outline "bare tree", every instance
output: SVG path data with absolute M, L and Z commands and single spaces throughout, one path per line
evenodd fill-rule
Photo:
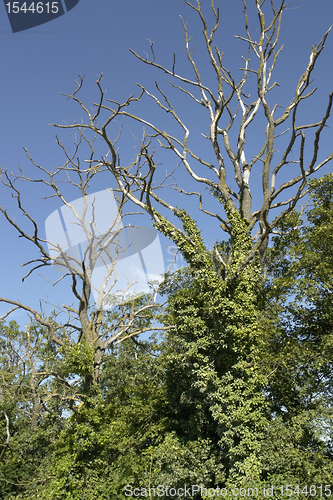
M 140 92 L 138 97 L 131 96 L 124 102 L 106 99 L 101 84 L 101 77 L 97 81 L 100 97 L 93 115 L 78 97 L 84 78 L 78 80 L 75 92 L 68 97 L 79 103 L 88 120 L 70 125 L 54 125 L 62 128 L 77 129 L 84 135 L 91 131 L 104 139 L 109 152 L 101 159 L 91 158 L 91 165 L 106 167 L 115 179 L 121 192 L 139 207 L 149 213 L 157 227 L 175 241 L 179 238 L 185 238 L 189 244 L 194 244 L 189 235 L 154 208 L 153 204 L 178 216 L 181 212 L 161 195 L 160 169 L 154 161 L 155 145 L 174 154 L 176 159 L 185 169 L 191 181 L 209 189 L 224 207 L 226 218 L 207 209 L 202 190 L 189 192 L 185 186 L 176 186 L 179 192 L 198 197 L 200 210 L 218 220 L 223 230 L 232 237 L 237 233 L 231 214 L 239 213 L 253 236 L 253 247 L 238 265 L 238 273 L 258 254 L 264 267 L 269 236 L 281 221 L 295 206 L 298 200 L 306 194 L 307 178 L 333 159 L 333 153 L 319 161 L 320 139 L 330 116 L 333 92 L 328 97 L 328 102 L 321 119 L 305 124 L 299 123 L 298 114 L 300 108 L 317 90 L 311 86 L 312 74 L 317 60 L 323 49 L 330 29 L 324 35 L 320 42 L 313 47 L 304 72 L 300 77 L 290 102 L 285 108 L 271 99 L 272 90 L 279 85 L 273 78 L 273 73 L 279 54 L 284 46 L 278 47 L 282 16 L 286 5 L 284 0 L 276 7 L 273 1 L 268 2 L 255 0 L 254 4 L 259 22 L 256 38 L 250 31 L 247 2 L 243 0 L 245 27 L 244 35 L 235 37 L 245 42 L 246 49 L 240 78 L 236 79 L 224 65 L 222 50 L 213 43 L 220 23 L 219 10 L 211 0 L 211 9 L 216 22 L 209 28 L 199 0 L 196 5 L 185 0 L 186 4 L 197 13 L 202 24 L 207 59 L 213 69 L 216 85 L 211 87 L 206 73 L 200 74 L 186 23 L 182 20 L 185 36 L 186 55 L 193 72 L 193 78 L 177 73 L 175 53 L 172 66 L 168 68 L 157 62 L 152 41 L 150 45 L 151 57 L 143 57 L 130 50 L 142 63 L 155 68 L 169 77 L 169 85 L 183 93 L 184 98 L 198 107 L 198 118 L 201 108 L 205 108 L 209 118 L 209 126 L 201 133 L 210 143 L 215 159 L 215 163 L 190 147 L 190 128 L 182 119 L 165 92 L 156 81 L 156 94 L 139 84 Z M 143 126 L 145 130 L 137 160 L 127 167 L 118 167 L 116 143 L 108 132 L 111 123 L 120 117 L 137 122 Z M 140 102 L 145 96 L 154 101 L 158 109 L 172 117 L 180 132 L 176 135 L 169 133 L 162 126 L 128 110 L 135 103 Z M 264 137 L 257 136 L 257 153 L 253 155 L 247 152 L 246 135 L 251 126 L 255 127 L 262 111 L 266 121 Z M 260 209 L 252 210 L 251 173 L 257 164 L 261 165 L 262 200 Z M 309 159 L 305 156 L 306 134 L 309 130 L 314 132 L 312 154 Z M 278 184 L 278 175 L 282 172 L 288 178 L 288 169 L 294 164 L 298 166 L 299 173 Z M 277 152 L 278 139 L 287 138 L 282 154 Z M 109 114 L 102 125 L 97 124 L 104 111 Z M 273 217 L 268 214 L 277 208 L 277 216 Z M 257 184 L 260 178 L 256 173 L 253 184 Z M 233 190 L 233 177 L 237 188 Z M 256 85 L 252 85 L 254 74 Z
M 104 169 L 102 165 L 91 167 L 94 150 L 94 138 L 90 141 L 81 134 L 75 145 L 73 154 L 69 156 L 59 139 L 58 143 L 66 155 L 65 164 L 54 171 L 49 171 L 34 161 L 27 152 L 27 156 L 39 173 L 40 177 L 34 178 L 26 176 L 20 168 L 20 175 L 11 174 L 7 171 L 1 171 L 3 185 L 10 189 L 20 211 L 32 226 L 27 229 L 22 225 L 1 206 L 0 211 L 21 236 L 35 245 L 41 256 L 22 265 L 30 267 L 23 280 L 37 270 L 52 266 L 62 274 L 54 281 L 54 285 L 65 279 L 69 279 L 75 302 L 71 305 L 65 304 L 54 307 L 56 314 L 51 317 L 18 301 L 3 297 L 0 301 L 12 306 L 3 319 L 19 308 L 23 310 L 48 332 L 49 341 L 63 354 L 76 349 L 78 345 L 87 350 L 87 368 L 83 375 L 86 389 L 98 384 L 104 353 L 113 344 L 144 332 L 162 329 L 153 322 L 154 313 L 160 306 L 157 299 L 160 276 L 149 276 L 157 279 L 157 283 L 151 285 L 144 279 L 145 289 L 136 274 L 118 273 L 118 263 L 133 254 L 138 253 L 142 261 L 141 251 L 144 246 L 151 244 L 157 235 L 156 230 L 121 223 L 137 213 L 126 211 L 126 194 L 108 189 L 91 194 L 91 184 L 94 177 Z M 44 198 L 55 197 L 61 201 L 62 207 L 51 214 L 46 221 L 46 239 L 40 236 L 42 229 L 24 206 L 18 185 L 19 181 L 42 184 L 51 190 L 51 194 Z M 44 366 L 38 368 L 38 377 L 42 380 L 52 376 L 67 386 L 67 390 L 73 388 L 63 377 Z M 82 166 L 77 156 L 82 139 L 89 149 L 91 158 Z M 78 191 L 79 197 L 73 201 L 68 200 L 70 189 Z M 67 396 L 72 406 L 77 398 L 70 390 Z M 164 269 L 160 264 L 158 269 L 162 275 Z M 46 398 L 60 396 L 56 393 Z M 76 354 L 82 356 L 82 350 Z

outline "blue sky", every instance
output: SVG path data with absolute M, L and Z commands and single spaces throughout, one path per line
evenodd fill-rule
M 183 33 L 179 14 L 187 22 L 189 31 L 197 45 L 195 56 L 209 83 L 214 85 L 214 77 L 205 61 L 201 46 L 202 38 L 201 27 L 195 14 L 182 0 L 80 0 L 79 4 L 65 15 L 51 22 L 29 30 L 12 34 L 5 7 L 0 6 L 0 37 L 2 49 L 0 59 L 1 76 L 0 83 L 0 166 L 16 172 L 18 163 L 27 175 L 34 176 L 34 171 L 22 148 L 26 147 L 35 161 L 52 170 L 64 160 L 54 138 L 56 132 L 70 144 L 68 134 L 47 126 L 51 123 L 70 123 L 81 118 L 81 111 L 59 92 L 70 93 L 76 88 L 74 82 L 78 74 L 86 76 L 82 97 L 89 106 L 98 96 L 95 82 L 96 76 L 104 73 L 103 87 L 107 92 L 107 97 L 121 101 L 138 92 L 136 83 L 140 83 L 153 90 L 156 78 L 167 89 L 165 77 L 139 61 L 128 50 L 132 48 L 141 55 L 150 48 L 146 39 L 154 41 L 157 60 L 171 68 L 173 53 L 177 53 L 176 68 L 192 76 L 184 58 Z M 275 79 L 282 85 L 276 91 L 276 99 L 284 106 L 292 99 L 296 83 L 306 67 L 312 45 L 318 42 L 333 22 L 333 0 L 292 0 L 284 15 L 280 40 L 285 46 L 276 68 Z M 39 300 L 48 298 L 55 303 L 61 293 L 66 301 L 66 288 L 54 288 L 36 273 L 23 283 L 21 279 L 25 274 L 20 265 L 30 258 L 38 257 L 34 248 L 19 238 L 14 230 L 0 217 L 1 236 L 0 247 L 0 295 L 38 307 Z M 216 42 L 225 55 L 224 64 L 236 74 L 242 63 L 241 56 L 246 54 L 246 46 L 233 35 L 244 35 L 242 0 L 215 0 L 221 11 L 221 27 Z M 333 38 L 332 33 L 327 40 L 326 47 L 317 64 L 315 82 L 318 90 L 300 116 L 310 122 L 318 120 L 326 109 L 328 93 L 333 90 L 332 66 Z M 37 185 L 22 185 L 23 202 L 43 228 L 47 215 L 60 206 L 59 202 L 40 200 L 46 193 Z M 171 93 L 179 111 L 193 130 L 193 142 L 197 141 L 197 148 L 201 148 L 200 132 L 205 132 L 205 117 L 182 96 Z M 204 235 L 208 245 L 223 236 L 218 227 L 204 222 Z M 7 190 L 0 186 L 0 203 L 21 220 Z M 323 138 L 322 157 L 330 153 L 332 142 L 331 129 L 327 129 Z M 127 128 L 123 142 L 122 161 L 129 161 L 134 155 L 133 144 L 126 149 L 125 139 L 130 135 Z M 175 160 L 160 156 L 165 163 L 161 168 L 170 172 L 176 165 Z M 145 113 L 151 118 L 163 119 L 147 101 Z M 196 209 L 196 203 L 188 205 L 195 219 L 202 220 Z M 187 177 L 180 171 L 174 181 L 187 184 Z M 256 146 L 256 133 L 248 139 Z M 202 7 L 209 7 L 210 1 L 202 0 Z M 321 172 L 332 171 L 332 163 Z M 5 305 L 0 304 L 0 313 L 7 309 Z M 167 120 L 164 126 L 174 127 Z M 248 0 L 249 10 L 254 0 Z M 95 185 L 96 191 L 105 185 Z M 251 14 L 251 22 L 256 20 Z

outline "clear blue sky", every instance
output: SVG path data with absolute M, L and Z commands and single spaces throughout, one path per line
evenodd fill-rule
M 196 57 L 207 73 L 207 82 L 214 85 L 214 77 L 205 66 L 200 45 L 202 41 L 201 27 L 194 12 L 181 0 L 80 0 L 79 4 L 65 15 L 51 22 L 29 30 L 12 34 L 4 5 L 0 6 L 1 75 L 0 84 L 0 166 L 15 171 L 20 166 L 27 175 L 35 175 L 22 147 L 26 147 L 35 161 L 52 170 L 64 160 L 54 138 L 55 132 L 64 137 L 62 132 L 47 126 L 51 123 L 71 123 L 82 116 L 77 107 L 58 93 L 72 93 L 77 74 L 85 75 L 85 86 L 82 95 L 88 105 L 97 99 L 97 94 L 94 82 L 97 75 L 104 74 L 103 86 L 109 97 L 120 101 L 137 92 L 136 83 L 142 83 L 152 90 L 155 79 L 165 83 L 162 75 L 139 62 L 128 50 L 132 48 L 142 55 L 149 47 L 146 38 L 154 41 L 157 60 L 172 68 L 172 53 L 177 53 L 176 68 L 181 73 L 180 67 L 185 66 L 182 26 L 178 15 L 183 17 L 197 47 Z M 318 42 L 333 22 L 333 0 L 293 0 L 285 12 L 280 42 L 286 44 L 276 68 L 275 79 L 281 84 L 276 95 L 280 104 L 287 105 L 293 97 L 295 85 L 307 64 L 312 45 Z M 1 236 L 0 245 L 0 268 L 1 286 L 0 295 L 38 307 L 38 300 L 48 298 L 55 303 L 60 293 L 66 294 L 65 289 L 54 289 L 37 273 L 22 284 L 21 279 L 25 274 L 20 265 L 30 258 L 38 258 L 37 251 L 19 238 L 13 229 L 0 217 Z M 234 72 L 242 65 L 241 55 L 247 52 L 243 42 L 234 39 L 234 35 L 244 34 L 242 0 L 215 0 L 221 11 L 221 30 L 215 41 L 225 54 L 224 64 Z M 328 93 L 333 90 L 332 56 L 333 50 L 333 32 L 328 39 L 315 73 L 317 92 L 301 117 L 312 122 L 318 120 L 326 107 Z M 22 186 L 23 201 L 43 227 L 46 218 L 60 203 L 40 200 L 44 193 L 38 185 Z M 178 108 L 195 132 L 206 132 L 195 114 L 196 108 L 187 108 L 188 101 L 182 96 L 174 99 Z M 9 192 L 0 185 L 0 202 L 21 220 L 9 196 Z M 205 239 L 210 243 L 223 236 L 216 231 L 217 226 L 209 228 L 205 222 Z M 324 137 L 322 156 L 331 152 L 333 135 L 329 129 Z M 154 108 L 148 107 L 147 114 L 154 117 Z M 0 304 L 0 314 L 8 309 L 4 304 Z M 171 170 L 176 164 L 169 164 L 162 168 Z M 209 7 L 210 1 L 202 0 L 202 5 Z M 134 157 L 132 148 L 126 160 Z M 179 174 L 178 181 L 185 180 L 185 175 Z M 333 170 L 330 164 L 322 173 Z M 249 8 L 255 2 L 248 0 Z M 64 297 L 60 302 L 68 300 Z

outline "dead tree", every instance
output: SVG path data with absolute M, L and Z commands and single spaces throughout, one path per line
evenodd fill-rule
M 244 42 L 246 48 L 239 80 L 224 66 L 222 49 L 213 44 L 219 27 L 220 15 L 212 0 L 211 7 L 215 22 L 210 29 L 200 2 L 193 4 L 186 0 L 186 4 L 197 13 L 202 24 L 203 40 L 207 58 L 215 76 L 213 87 L 207 74 L 199 71 L 200 61 L 196 61 L 186 23 L 182 20 L 184 30 L 186 55 L 194 77 L 178 74 L 175 54 L 170 69 L 157 62 L 152 41 L 150 45 L 151 57 L 143 57 L 130 50 L 142 63 L 152 67 L 168 76 L 170 86 L 183 94 L 184 101 L 197 107 L 199 120 L 200 112 L 204 106 L 210 123 L 202 129 L 202 135 L 209 141 L 214 159 L 206 158 L 190 144 L 191 127 L 182 118 L 165 91 L 156 81 L 155 93 L 138 83 L 141 92 L 137 97 L 131 96 L 124 102 L 106 99 L 101 84 L 101 78 L 97 80 L 99 98 L 93 115 L 78 97 L 83 81 L 81 77 L 74 93 L 68 96 L 80 105 L 88 120 L 70 125 L 54 125 L 62 128 L 79 130 L 83 135 L 91 131 L 103 138 L 108 148 L 108 153 L 103 160 L 91 158 L 92 164 L 109 170 L 123 195 L 149 214 L 158 228 L 165 233 L 168 225 L 168 234 L 175 242 L 176 234 L 193 244 L 189 235 L 170 220 L 179 210 L 168 201 L 168 194 L 161 195 L 160 167 L 154 163 L 155 147 L 171 152 L 189 177 L 188 184 L 201 186 L 192 192 L 178 182 L 176 188 L 180 193 L 198 197 L 200 211 L 218 220 L 223 231 L 233 238 L 237 230 L 233 225 L 231 214 L 237 212 L 246 223 L 253 240 L 252 248 L 238 265 L 238 273 L 258 254 L 263 268 L 269 236 L 283 219 L 307 192 L 307 179 L 333 158 L 333 153 L 319 160 L 320 140 L 330 116 L 333 92 L 328 97 L 327 106 L 319 120 L 304 125 L 298 119 L 299 109 L 307 103 L 316 90 L 312 85 L 312 77 L 316 62 L 321 53 L 330 30 L 313 47 L 304 72 L 300 77 L 289 104 L 284 107 L 280 102 L 272 103 L 271 92 L 279 84 L 272 74 L 283 46 L 278 46 L 282 17 L 286 6 L 284 0 L 276 7 L 274 2 L 254 1 L 254 8 L 258 17 L 258 29 L 255 36 L 250 32 L 247 2 L 243 0 L 245 28 L 244 34 L 235 37 Z M 113 121 L 120 117 L 141 124 L 144 128 L 144 136 L 135 162 L 126 167 L 118 168 L 116 143 L 108 132 Z M 168 133 L 162 126 L 130 111 L 132 104 L 142 101 L 144 111 L 144 97 L 151 99 L 159 110 L 172 117 L 178 130 L 176 134 Z M 257 154 L 249 155 L 246 137 L 251 126 L 255 127 L 262 111 L 265 119 L 265 133 L 256 139 Z M 204 187 L 223 205 L 225 217 L 208 209 Z M 253 210 L 251 180 L 254 186 L 261 181 L 262 189 L 261 208 Z M 313 141 L 312 157 L 305 156 L 305 147 L 309 140 Z M 299 170 L 297 174 L 288 178 L 288 168 L 296 164 Z M 276 152 L 282 135 L 287 141 L 282 152 Z M 104 112 L 109 114 L 102 124 L 97 124 Z M 287 180 L 278 183 L 279 174 L 283 174 Z M 252 171 L 260 164 L 260 176 Z M 308 140 L 305 135 L 312 131 L 313 135 Z M 255 86 L 251 82 L 250 75 L 255 77 Z M 237 189 L 232 188 L 234 178 Z
M 67 278 L 74 297 L 74 303 L 54 306 L 57 313 L 53 318 L 19 301 L 4 297 L 0 301 L 13 306 L 2 319 L 18 309 L 26 311 L 30 317 L 48 332 L 49 341 L 62 352 L 73 350 L 73 357 L 78 346 L 86 350 L 91 361 L 84 374 L 85 389 L 98 385 L 101 364 L 106 350 L 113 344 L 141 333 L 162 328 L 153 324 L 154 312 L 161 306 L 157 303 L 158 283 L 149 288 L 146 281 L 145 297 L 139 300 L 142 295 L 137 289 L 137 276 L 120 276 L 116 273 L 119 262 L 129 256 L 130 252 L 141 252 L 140 245 L 150 244 L 155 237 L 151 230 L 142 234 L 140 227 L 122 223 L 124 219 L 136 214 L 126 212 L 127 196 L 121 192 L 108 189 L 91 194 L 91 185 L 95 176 L 106 168 L 101 164 L 95 165 L 92 160 L 94 153 L 94 139 L 88 140 L 81 134 L 75 145 L 73 154 L 69 155 L 58 139 L 58 143 L 66 155 L 65 164 L 54 171 L 50 171 L 35 162 L 27 152 L 28 157 L 39 174 L 36 178 L 26 176 L 21 169 L 18 176 L 5 171 L 1 172 L 2 183 L 10 190 L 20 212 L 31 226 L 27 228 L 0 205 L 0 210 L 19 235 L 33 244 L 39 252 L 40 256 L 22 265 L 30 267 L 23 280 L 29 277 L 33 271 L 52 267 L 61 272 L 60 277 L 54 281 L 53 286 Z M 47 240 L 41 236 L 42 228 L 29 213 L 23 201 L 18 185 L 19 181 L 30 183 L 38 183 L 50 189 L 51 194 L 44 198 L 55 197 L 61 202 L 60 209 L 52 213 L 46 221 Z M 77 157 L 82 139 L 90 151 L 90 159 L 82 165 Z M 77 192 L 77 200 L 69 201 L 69 192 Z M 44 372 L 44 377 L 52 376 L 59 380 L 60 374 Z M 101 221 L 101 210 L 105 213 Z

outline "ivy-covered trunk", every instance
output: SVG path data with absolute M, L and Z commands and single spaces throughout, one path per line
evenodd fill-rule
M 168 387 L 174 422 L 177 431 L 190 441 L 200 436 L 209 438 L 219 450 L 225 471 L 224 477 L 216 478 L 217 483 L 231 486 L 257 482 L 261 476 L 260 450 L 267 422 L 265 414 L 264 379 L 260 372 L 260 359 L 264 354 L 263 337 L 259 324 L 260 315 L 261 273 L 257 259 L 248 264 L 242 272 L 237 275 L 237 269 L 252 249 L 252 242 L 248 229 L 248 224 L 236 210 L 228 215 L 232 229 L 231 247 L 226 268 L 213 257 L 213 252 L 206 249 L 195 223 L 185 212 L 178 212 L 177 216 L 182 220 L 184 230 L 195 245 L 191 245 L 184 240 L 176 242 L 189 264 L 189 271 L 179 272 L 178 281 L 172 283 L 166 323 L 176 325 L 174 330 L 168 333 L 168 344 L 165 357 Z M 164 226 L 164 233 L 169 233 Z

